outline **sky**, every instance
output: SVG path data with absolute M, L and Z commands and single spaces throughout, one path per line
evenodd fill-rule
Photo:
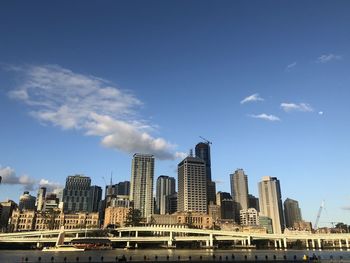
M 230 191 L 229 174 L 242 167 L 248 176 L 250 194 L 258 195 L 257 185 L 263 176 L 274 176 L 280 180 L 283 201 L 287 198 L 298 200 L 305 220 L 314 222 L 322 200 L 326 203 L 320 219 L 320 225 L 331 226 L 331 222 L 342 222 L 350 224 L 350 196 L 348 188 L 350 150 L 350 86 L 350 1 L 126 1 L 2 1 L 0 5 L 0 174 L 4 179 L 0 187 L 0 200 L 12 199 L 17 201 L 24 190 L 30 190 L 34 196 L 39 185 L 53 189 L 63 186 L 68 175 L 83 174 L 92 178 L 92 183 L 103 187 L 112 175 L 113 183 L 130 179 L 132 154 L 137 152 L 154 154 L 156 158 L 155 178 L 162 174 L 177 177 L 177 165 L 203 137 L 211 141 L 212 177 L 217 183 L 217 191 Z

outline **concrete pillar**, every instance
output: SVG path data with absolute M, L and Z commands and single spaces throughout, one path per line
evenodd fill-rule
M 248 246 L 252 245 L 251 244 L 251 237 L 249 236 L 248 235 L 247 240 Z
M 287 250 L 287 238 L 284 238 L 283 241 L 284 249 Z
M 119 232 L 119 237 L 122 237 L 122 232 Z
M 138 231 L 135 231 L 135 237 L 138 237 Z
M 347 238 L 345 239 L 346 243 L 346 247 L 348 251 L 350 249 L 349 244 L 349 239 Z
M 339 247 L 341 251 L 342 249 L 342 241 L 343 240 L 339 239 Z
M 79 236 L 79 233 L 76 233 L 76 238 L 80 237 Z
M 210 237 L 210 247 L 213 247 L 213 235 L 211 232 Z
M 311 239 L 312 245 L 312 249 L 315 250 L 315 243 L 314 239 Z
M 309 241 L 310 240 L 306 239 L 306 247 L 308 251 L 309 249 Z
M 246 246 L 246 241 L 247 240 L 243 239 L 240 241 L 242 242 L 242 246 Z
M 274 246 L 276 250 L 277 248 L 277 240 L 274 240 Z
M 336 241 L 332 240 L 332 244 L 334 251 L 335 249 L 335 242 Z
M 206 247 L 209 247 L 209 240 L 206 240 Z
M 321 252 L 322 248 L 322 244 L 321 239 L 318 239 L 318 248 Z
M 168 243 L 168 247 L 171 246 L 172 246 L 173 236 L 173 232 L 169 232 L 169 238 Z
M 278 243 L 279 249 L 282 249 L 282 240 L 280 239 L 278 239 Z
M 130 242 L 128 240 L 127 243 L 126 248 L 130 248 Z

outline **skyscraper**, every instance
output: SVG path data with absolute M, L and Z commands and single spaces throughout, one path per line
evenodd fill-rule
M 284 226 L 284 221 L 282 204 L 281 195 L 280 182 L 276 177 L 264 176 L 261 182 L 258 183 L 259 193 L 259 200 L 260 212 L 262 216 L 266 216 L 271 218 L 272 222 L 273 232 L 279 234 L 283 232 Z
M 102 188 L 99 186 L 91 186 L 90 189 L 90 193 L 89 206 L 88 211 L 91 212 L 98 212 L 99 204 L 102 198 Z
M 243 169 L 238 169 L 232 174 L 230 174 L 231 192 L 231 194 L 236 206 L 235 218 L 238 222 L 239 221 L 240 215 L 240 210 L 245 210 L 249 208 L 248 203 L 248 180 L 247 176 L 244 172 Z
M 178 212 L 200 212 L 207 213 L 207 184 L 206 169 L 206 165 L 205 161 L 200 158 L 196 157 L 188 156 L 182 161 L 178 164 Z
M 45 200 L 46 194 L 46 189 L 47 191 L 46 187 L 43 187 L 39 188 L 37 195 L 36 203 L 37 211 L 42 211 L 44 207 Z
M 156 207 L 155 212 L 159 214 L 165 214 L 169 213 L 168 209 L 170 206 L 166 203 L 171 199 L 167 198 L 175 193 L 175 178 L 163 175 L 162 175 L 157 178 L 156 189 Z
M 132 164 L 132 169 L 130 188 L 130 199 L 134 204 L 134 209 L 140 210 L 142 217 L 147 218 L 152 215 L 153 211 L 153 186 L 154 170 L 154 166 L 155 160 L 153 155 L 145 154 L 139 154 L 137 153 L 133 155 Z
M 298 222 L 302 221 L 302 217 L 300 208 L 299 207 L 298 201 L 288 198 L 284 201 L 284 211 L 286 227 L 294 227 L 294 224 Z
M 216 203 L 216 186 L 215 182 L 212 181 L 211 170 L 211 159 L 210 146 L 211 142 L 207 141 L 206 143 L 202 142 L 198 143 L 195 147 L 195 156 L 205 161 L 206 174 L 207 182 L 207 204 L 211 203 L 209 202 Z
M 65 213 L 74 212 L 85 211 L 87 212 L 89 208 L 90 194 L 91 181 L 90 177 L 85 176 L 81 175 L 76 175 L 67 177 L 65 187 L 63 193 L 63 202 L 64 204 L 63 209 Z
M 216 196 L 216 201 L 217 205 L 219 205 L 221 209 L 221 219 L 235 219 L 235 209 L 234 202 L 231 195 L 229 193 L 225 192 L 218 192 Z

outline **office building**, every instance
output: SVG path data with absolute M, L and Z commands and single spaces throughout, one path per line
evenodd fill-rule
M 299 207 L 298 201 L 288 198 L 284 201 L 284 212 L 286 227 L 289 228 L 293 228 L 295 224 L 301 221 L 302 221 L 302 217 L 300 208 Z
M 88 212 L 98 212 L 99 204 L 102 198 L 102 188 L 99 186 L 91 186 L 90 188 L 90 192 L 89 205 Z
M 4 232 L 7 230 L 9 219 L 11 218 L 13 211 L 17 209 L 18 207 L 18 206 L 15 202 L 11 200 L 6 200 L 8 201 L 0 202 L 1 209 L 0 218 L 0 231 Z
M 255 208 L 258 212 L 260 211 L 259 204 L 259 198 L 258 198 L 253 195 L 249 194 L 248 197 L 248 207 L 251 208 Z
M 174 194 L 166 196 L 166 203 L 167 207 L 166 209 L 168 214 L 172 214 L 176 212 L 177 212 L 177 193 L 175 192 Z
M 216 204 L 220 206 L 221 215 L 221 219 L 235 219 L 235 209 L 234 202 L 231 195 L 229 193 L 225 192 L 218 192 L 216 196 Z
M 280 182 L 276 177 L 264 176 L 261 181 L 258 185 L 259 191 L 259 200 L 260 212 L 262 216 L 266 216 L 272 219 L 272 223 L 273 233 L 278 234 L 282 233 L 284 226 L 284 220 L 282 204 L 281 195 Z
M 211 164 L 211 159 L 210 146 L 211 142 L 207 141 L 205 143 L 203 142 L 198 143 L 195 147 L 195 156 L 205 161 L 206 174 L 207 182 L 207 203 L 210 204 L 211 202 L 215 204 L 216 203 L 215 199 L 216 191 L 216 186 L 215 182 L 212 181 Z
M 232 174 L 230 174 L 231 192 L 232 197 L 235 203 L 236 209 L 235 214 L 235 218 L 238 222 L 239 221 L 240 215 L 240 210 L 245 210 L 249 208 L 248 205 L 248 178 L 246 174 L 244 173 L 243 169 L 238 169 Z
M 140 210 L 141 216 L 148 219 L 153 213 L 154 206 L 153 199 L 153 188 L 154 170 L 155 160 L 153 155 L 145 154 L 139 154 L 137 153 L 133 155 L 132 164 L 132 169 L 130 188 L 130 199 L 134 205 L 134 209 Z
M 37 194 L 36 205 L 37 212 L 38 211 L 42 211 L 43 209 L 44 204 L 46 195 L 46 191 L 47 191 L 46 187 L 40 187 Z
M 90 177 L 85 176 L 81 175 L 76 175 L 67 177 L 65 187 L 63 193 L 63 207 L 64 213 L 81 212 L 86 212 L 89 210 L 89 206 L 91 190 L 91 181 Z
M 50 194 L 46 194 L 46 195 L 43 207 L 41 211 L 45 212 L 56 211 L 54 210 L 58 209 L 59 203 L 59 199 L 55 193 L 48 193 Z
M 259 215 L 256 209 L 254 208 L 250 208 L 246 209 L 240 210 L 240 219 L 241 225 L 248 226 L 255 226 L 259 225 Z
M 167 198 L 175 193 L 175 178 L 163 175 L 162 175 L 157 178 L 156 189 L 156 198 L 155 209 L 155 213 L 160 214 L 166 214 L 170 212 L 168 210 L 169 204 L 167 204 L 167 201 L 169 201 L 169 198 Z
M 26 191 L 20 196 L 19 203 L 19 209 L 22 210 L 35 210 L 36 199 L 35 197 L 30 195 L 28 191 Z
M 273 233 L 273 228 L 272 219 L 269 217 L 260 215 L 259 218 L 259 224 L 260 226 L 265 228 L 267 233 L 269 234 L 273 234 L 274 232 Z
M 206 165 L 205 161 L 200 158 L 196 157 L 188 156 L 182 161 L 178 164 L 178 212 L 196 212 L 207 213 L 207 184 L 206 169 Z

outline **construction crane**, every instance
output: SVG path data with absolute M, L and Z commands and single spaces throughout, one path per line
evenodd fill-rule
M 317 214 L 316 220 L 314 225 L 314 229 L 316 230 L 318 226 L 319 221 L 321 214 L 321 213 L 324 208 L 325 203 L 324 200 L 323 200 Z
M 212 144 L 212 142 L 201 136 L 199 136 L 201 139 L 205 141 L 208 145 L 211 144 Z

